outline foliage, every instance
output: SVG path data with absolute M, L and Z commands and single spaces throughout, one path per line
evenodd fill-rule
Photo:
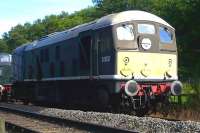
M 200 103 L 199 104 L 200 98 L 200 84 L 199 80 L 190 80 L 192 81 L 185 82 L 183 85 L 183 93 L 188 95 L 182 96 L 181 95 L 181 99 L 183 103 L 186 107 L 199 109 Z
M 1 39 L 0 40 L 0 52 L 8 52 L 8 47 L 5 41 Z
M 182 108 L 184 110 L 191 110 L 199 112 L 200 110 L 200 101 L 199 103 L 200 99 L 200 79 L 196 79 L 194 80 L 190 79 L 190 80 L 183 82 L 183 88 L 182 95 L 178 96 L 170 96 L 169 100 L 170 100 L 171 103 L 176 103 L 175 105 L 173 104 L 170 106 L 176 111 L 181 109 Z

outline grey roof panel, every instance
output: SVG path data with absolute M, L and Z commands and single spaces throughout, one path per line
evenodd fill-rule
M 26 48 L 25 51 L 29 51 L 30 50 L 48 45 L 54 44 L 54 43 L 69 39 L 70 38 L 76 37 L 81 32 L 86 31 L 90 29 L 92 30 L 104 27 L 111 25 L 117 24 L 123 22 L 137 20 L 143 20 L 156 22 L 170 27 L 173 29 L 174 29 L 172 26 L 165 21 L 159 17 L 150 13 L 142 11 L 132 10 L 128 11 L 126 11 L 118 13 L 108 15 L 103 17 L 99 19 L 85 24 L 79 25 L 73 28 L 60 32 L 56 32 L 46 36 L 45 38 L 42 38 L 29 44 Z

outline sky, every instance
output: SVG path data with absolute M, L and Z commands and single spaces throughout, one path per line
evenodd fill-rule
M 47 15 L 55 14 L 59 14 L 63 11 L 70 13 L 73 13 L 74 11 L 78 11 L 82 9 L 89 7 L 87 6 L 92 6 L 92 0 L 2 0 L 0 4 L 0 37 L 1 39 L 1 35 L 5 32 L 8 32 L 10 29 L 18 24 L 24 24 L 25 22 L 29 22 L 31 23 L 38 19 L 42 19 L 43 18 Z

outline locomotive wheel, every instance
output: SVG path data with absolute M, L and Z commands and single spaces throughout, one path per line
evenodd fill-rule
M 9 101 L 8 100 L 8 94 L 5 92 L 1 92 L 0 95 L 0 101 L 5 102 Z
M 96 103 L 95 104 L 97 108 L 97 110 L 104 111 L 105 111 L 108 106 L 109 100 L 109 95 L 108 91 L 107 91 L 104 89 L 98 89 L 95 96 L 96 97 L 96 101 L 95 99 Z
M 1 84 L 0 86 L 0 101 L 3 101 L 4 89 L 4 88 Z
M 135 110 L 135 115 L 141 117 L 145 116 L 147 113 L 148 115 L 149 109 L 150 108 L 146 107 L 144 108 L 140 108 L 142 109 Z
M 1 97 L 3 97 L 1 93 L 0 96 L 0 101 L 3 101 L 3 98 Z
M 121 109 L 120 111 L 120 105 L 121 99 L 120 98 L 120 94 L 113 94 L 112 96 L 111 94 L 110 101 L 111 107 L 111 111 L 116 113 L 120 113 Z
M 7 93 L 3 93 L 1 96 L 1 100 L 5 102 L 9 101 L 8 100 L 8 94 Z
M 24 98 L 23 103 L 24 105 L 28 105 L 29 104 L 29 100 L 25 99 Z

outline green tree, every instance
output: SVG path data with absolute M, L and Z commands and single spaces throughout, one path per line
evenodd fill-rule
M 8 33 L 4 39 L 6 42 L 8 46 L 10 52 L 15 48 L 18 46 L 19 46 L 29 41 L 25 38 L 26 32 L 25 28 L 21 25 L 16 25 L 18 26 L 13 27 Z
M 1 39 L 0 40 L 0 52 L 8 52 L 8 47 L 5 41 Z

